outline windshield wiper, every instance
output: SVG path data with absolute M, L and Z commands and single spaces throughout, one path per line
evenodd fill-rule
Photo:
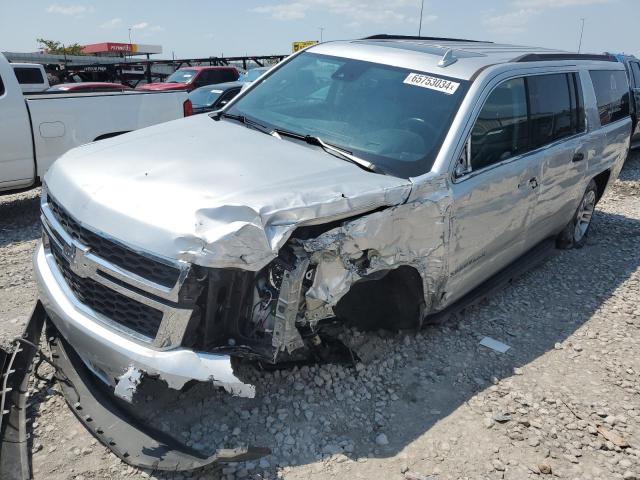
M 379 169 L 375 164 L 354 155 L 348 151 L 325 142 L 320 138 L 316 136 L 304 135 L 281 129 L 273 129 L 272 134 L 276 135 L 286 136 L 302 140 L 309 144 L 318 146 L 328 153 L 346 160 L 368 171 L 380 173 Z
M 232 119 L 237 121 L 247 126 L 247 127 L 251 127 L 257 130 L 270 135 L 272 134 L 272 130 L 265 126 L 260 123 L 250 119 L 243 115 L 237 115 L 224 112 L 219 112 L 213 117 L 216 121 L 224 117 Z
M 218 113 L 213 117 L 216 121 L 224 117 L 238 121 L 247 126 L 267 134 L 278 137 L 285 136 L 302 140 L 311 145 L 315 145 L 320 147 L 328 153 L 346 160 L 368 171 L 380 173 L 379 169 L 375 164 L 354 155 L 348 151 L 325 142 L 320 138 L 316 136 L 304 135 L 278 128 L 271 129 L 260 123 L 250 119 L 243 115 L 231 114 L 223 111 Z

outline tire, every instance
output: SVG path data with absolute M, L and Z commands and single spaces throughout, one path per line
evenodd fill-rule
M 574 215 L 572 219 L 558 236 L 556 243 L 557 247 L 562 249 L 581 248 L 585 245 L 598 196 L 598 188 L 596 182 L 592 179 L 589 183 Z

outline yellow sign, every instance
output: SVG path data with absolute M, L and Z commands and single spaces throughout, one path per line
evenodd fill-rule
M 294 53 L 300 50 L 315 44 L 320 43 L 317 41 L 299 41 L 297 42 L 293 42 L 292 45 L 292 52 Z

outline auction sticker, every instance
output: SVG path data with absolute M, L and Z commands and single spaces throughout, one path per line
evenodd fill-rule
M 417 73 L 411 73 L 404 79 L 403 83 L 430 89 L 445 93 L 451 95 L 456 91 L 460 84 L 452 81 Z

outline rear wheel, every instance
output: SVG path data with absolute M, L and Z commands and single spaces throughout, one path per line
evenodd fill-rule
M 572 219 L 560 234 L 557 240 L 558 247 L 566 249 L 571 248 L 581 248 L 585 245 L 589 229 L 597 200 L 597 183 L 592 179 L 588 185 L 581 201 Z

